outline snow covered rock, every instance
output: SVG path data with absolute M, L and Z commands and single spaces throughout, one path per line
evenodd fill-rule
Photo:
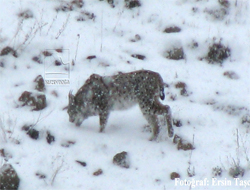
M 44 109 L 46 106 L 46 96 L 43 94 L 35 94 L 31 92 L 26 91 L 25 90 L 19 98 L 19 101 L 24 103 L 21 105 L 24 106 L 30 106 L 34 108 L 32 110 L 38 111 Z
M 227 71 L 223 73 L 224 76 L 229 78 L 230 79 L 235 79 L 233 80 L 239 79 L 239 75 L 233 71 Z
M 39 138 L 39 134 L 40 132 L 35 129 L 34 130 L 34 125 L 24 125 L 22 128 L 22 130 L 28 132 L 26 134 L 31 138 L 35 140 L 37 140 Z
M 50 144 L 54 142 L 55 140 L 55 138 L 48 130 L 47 133 L 46 139 L 48 144 Z
M 129 168 L 130 166 L 130 162 L 128 157 L 128 153 L 124 151 L 123 152 L 116 154 L 113 158 L 113 162 L 114 164 L 124 168 Z
M 103 170 L 101 169 L 99 169 L 93 173 L 94 176 L 98 176 L 103 174 Z
M 176 26 L 170 26 L 172 27 L 167 27 L 164 31 L 164 33 L 177 33 L 181 31 L 181 28 L 180 28 Z
M 82 161 L 76 160 L 77 163 L 84 167 L 88 166 L 87 165 L 87 163 Z
M 147 57 L 146 56 L 139 54 L 132 54 L 131 57 L 138 59 L 143 60 Z
M 17 173 L 16 172 L 12 166 L 13 165 L 8 164 L 4 164 L 0 169 L 0 189 L 3 190 L 17 190 L 19 186 L 20 180 Z
M 176 172 L 172 172 L 170 175 L 170 179 L 173 180 L 177 178 L 180 178 L 180 174 L 179 174 Z
M 250 115 L 246 114 L 248 115 L 244 115 L 242 118 L 241 123 L 246 125 L 250 125 Z
M 193 150 L 194 148 L 193 144 L 190 143 L 185 140 L 179 136 L 177 135 L 175 135 L 173 139 L 173 143 L 176 144 L 177 144 L 177 149 L 180 150 L 180 149 L 185 151 L 188 150 Z
M 38 131 L 35 129 L 30 129 L 27 133 L 32 139 L 37 140 L 39 137 L 39 131 Z
M 209 51 L 206 58 L 210 64 L 214 64 L 216 63 L 223 64 L 221 63 L 231 55 L 231 51 L 230 48 L 229 48 L 225 46 L 220 42 L 219 43 L 215 43 L 213 44 L 209 47 Z
M 0 157 L 3 157 L 4 160 L 7 161 L 11 158 L 12 158 L 12 155 L 4 149 L 0 149 Z
M 17 57 L 17 52 L 12 48 L 8 46 L 4 48 L 1 50 L 0 56 L 1 55 L 2 56 L 6 55 L 11 54 L 15 57 Z
M 27 10 L 20 12 L 18 15 L 20 18 L 25 19 L 33 18 L 34 16 L 33 12 L 31 10 L 27 9 Z
M 60 6 L 56 8 L 57 13 L 58 11 L 67 12 L 76 10 L 81 8 L 85 5 L 84 4 L 83 0 L 74 0 L 70 2 L 63 1 Z
M 167 51 L 166 54 L 166 58 L 174 60 L 179 60 L 184 59 L 184 52 L 182 47 L 177 47 L 179 48 L 174 48 Z
M 181 127 L 183 125 L 181 120 L 179 119 L 173 119 L 173 125 L 175 125 L 177 127 Z
M 34 83 L 35 81 L 35 89 L 41 92 L 44 92 L 46 88 L 45 87 L 45 83 L 43 77 L 40 75 L 39 75 L 35 78 Z
M 125 7 L 126 7 L 130 9 L 137 7 L 140 7 L 141 5 L 140 1 L 138 0 L 125 0 Z
M 182 82 L 177 82 L 175 85 L 175 87 L 176 89 L 180 89 L 180 95 L 184 96 L 188 96 L 189 94 L 187 91 L 187 87 L 186 83 Z
M 212 169 L 212 173 L 213 177 L 221 176 L 223 171 L 221 167 L 218 166 Z

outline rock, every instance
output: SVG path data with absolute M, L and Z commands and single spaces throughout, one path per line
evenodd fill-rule
M 167 51 L 166 53 L 166 55 L 167 53 L 166 58 L 174 60 L 179 60 L 184 59 L 184 52 L 182 47 L 178 48 L 174 48 L 172 49 Z
M 12 155 L 4 149 L 0 149 L 0 157 L 3 157 L 5 161 L 7 161 L 12 158 Z
M 141 36 L 138 34 L 136 34 L 133 39 L 129 40 L 132 42 L 136 42 L 141 40 Z
M 54 64 L 55 62 L 55 66 L 61 66 L 62 65 L 62 61 L 56 60 L 55 60 Z
M 101 169 L 99 169 L 93 173 L 94 176 L 98 176 L 102 174 L 103 174 L 103 170 Z
M 190 164 L 187 170 L 187 175 L 190 177 L 194 177 L 195 175 L 195 167 L 194 166 L 191 168 Z
M 75 10 L 83 7 L 84 5 L 84 4 L 83 0 L 74 0 L 70 2 L 62 2 L 61 6 L 60 6 L 56 8 L 56 11 L 61 11 L 66 12 Z
M 125 0 L 125 7 L 131 9 L 136 7 L 140 7 L 141 5 L 140 1 L 138 0 Z
M 8 46 L 4 48 L 1 50 L 0 56 L 1 55 L 2 56 L 6 55 L 11 54 L 15 57 L 17 57 L 17 52 L 12 48 Z
M 114 2 L 114 0 L 105 0 L 109 3 L 107 4 L 111 4 L 110 5 L 113 9 L 115 7 Z M 98 1 L 102 1 L 104 0 L 100 0 Z
M 22 129 L 22 130 L 27 132 L 27 131 L 31 129 L 34 125 L 27 125 L 27 124 L 23 126 Z
M 17 15 L 23 19 L 26 19 L 33 18 L 33 12 L 30 10 L 27 10 L 23 11 Z
M 57 51 L 55 52 L 62 53 L 64 49 L 62 48 L 58 48 L 54 50 Z
M 40 64 L 44 63 L 43 62 L 40 56 L 34 56 L 32 59 L 33 61 L 38 63 Z
M 46 50 L 47 51 L 43 51 L 42 54 L 46 57 L 52 56 L 54 54 L 50 52 Z
M 27 135 L 31 136 L 29 137 L 35 140 L 37 140 L 39 137 L 39 131 L 35 130 L 37 129 L 32 128 L 27 131 Z
M 39 130 L 38 132 L 35 128 L 34 130 L 34 125 L 30 124 L 32 125 L 24 125 L 22 128 L 23 131 L 26 131 L 27 136 L 28 135 L 33 139 L 37 140 L 39 137 Z
M 174 27 L 167 27 L 164 31 L 164 33 L 177 33 L 181 31 L 182 30 L 178 27 L 176 26 L 172 26 Z
M 86 11 L 82 11 L 80 15 L 75 19 L 78 21 L 84 21 L 91 20 L 95 21 L 96 15 L 93 13 L 88 12 Z
M 1 157 L 5 157 L 5 150 L 4 149 L 0 149 L 0 155 Z
M 193 40 L 190 46 L 192 50 L 193 49 L 200 47 L 199 46 L 198 42 L 194 41 Z
M 194 146 L 190 143 L 184 140 L 180 136 L 176 135 L 175 135 L 173 139 L 173 143 L 176 144 L 177 144 L 177 149 L 180 150 L 180 149 L 185 151 L 188 150 L 193 150 L 194 148 Z
M 96 56 L 94 55 L 90 55 L 92 56 L 89 56 L 85 59 L 91 60 L 96 58 Z
M 234 80 L 238 79 L 239 79 L 239 78 L 238 74 L 233 71 L 227 71 L 222 74 L 230 79 L 236 79 Z
M 221 42 L 219 43 L 215 43 L 209 47 L 209 51 L 206 57 L 206 58 L 210 64 L 214 64 L 217 63 L 222 64 L 223 61 L 231 55 L 231 50 L 227 47 L 225 47 Z
M 54 89 L 51 93 L 51 95 L 53 95 L 55 97 L 59 97 L 59 95 L 57 91 L 55 90 Z
M 84 167 L 86 167 L 87 166 L 86 162 L 81 162 L 83 161 L 76 160 L 77 163 Z
M 46 139 L 48 143 L 49 144 L 53 143 L 55 141 L 55 137 L 52 135 L 51 134 L 48 130 L 47 133 Z
M 123 152 L 116 154 L 113 158 L 113 162 L 114 164 L 124 168 L 129 168 L 130 166 L 130 162 L 128 157 L 128 153 L 124 151 Z
M 132 54 L 131 57 L 136 58 L 142 60 L 143 60 L 147 57 L 146 56 L 138 54 Z
M 19 186 L 20 180 L 17 173 L 16 172 L 12 166 L 13 165 L 8 164 L 4 164 L 0 169 L 0 189 L 3 190 L 17 190 Z
M 189 150 L 193 150 L 194 148 L 192 144 L 181 139 L 178 143 L 177 148 L 179 151 L 180 149 L 185 151 Z
M 229 10 L 225 7 L 223 7 L 216 9 L 211 9 L 207 8 L 203 11 L 206 13 L 211 16 L 214 20 L 222 20 L 226 17 L 225 16 L 229 14 Z
M 175 125 L 177 127 L 181 127 L 182 125 L 182 124 L 181 120 L 177 119 L 173 119 L 173 125 Z
M 224 7 L 229 8 L 230 4 L 231 3 L 227 0 L 218 0 L 219 4 Z
M 35 89 L 41 92 L 44 92 L 46 88 L 45 87 L 45 83 L 43 77 L 40 75 L 39 75 L 35 78 L 34 83 L 35 81 Z
M 38 111 L 44 109 L 46 106 L 46 96 L 43 94 L 36 94 L 26 91 L 24 91 L 21 96 L 20 96 L 18 100 L 21 102 L 23 102 L 22 106 L 30 106 L 34 108 L 32 110 Z
M 180 143 L 178 142 L 181 141 L 181 137 L 177 135 L 175 135 L 173 139 L 173 143 L 176 144 Z
M 250 115 L 248 114 L 247 114 L 243 116 L 241 120 L 241 123 L 244 124 L 250 124 Z
M 78 7 L 76 8 L 81 8 L 85 5 L 84 4 L 83 0 L 75 0 L 71 1 L 71 3 L 72 5 Z
M 180 89 L 182 89 L 180 91 L 180 95 L 184 96 L 188 96 L 189 95 L 187 91 L 187 87 L 186 83 L 182 82 L 178 82 L 175 84 L 175 88 Z
M 173 180 L 177 178 L 180 178 L 180 174 L 179 174 L 176 172 L 172 172 L 170 175 L 170 179 Z
M 69 141 L 71 140 L 67 141 L 66 141 L 61 144 L 61 146 L 67 148 L 75 144 L 77 142 L 73 141 Z
M 45 179 L 46 177 L 46 175 L 39 172 L 38 171 L 35 175 L 40 179 Z

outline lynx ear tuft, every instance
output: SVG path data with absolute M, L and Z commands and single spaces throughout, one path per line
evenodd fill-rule
M 69 93 L 68 98 L 69 96 L 69 100 L 73 100 L 74 99 L 74 95 L 72 94 L 73 90 L 70 90 Z
M 163 87 L 160 91 L 160 96 L 161 100 L 164 100 L 165 98 L 164 88 Z

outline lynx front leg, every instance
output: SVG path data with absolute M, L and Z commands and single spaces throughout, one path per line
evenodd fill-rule
M 110 113 L 106 111 L 102 111 L 99 113 L 100 125 L 100 132 L 103 132 L 106 126 L 109 114 Z
M 155 113 L 153 114 L 159 115 L 163 115 L 165 118 L 167 122 L 168 130 L 168 135 L 169 137 L 173 137 L 174 133 L 174 132 L 172 124 L 172 119 L 171 110 L 169 106 L 167 104 L 166 106 L 161 104 L 158 100 L 155 100 L 151 109 L 149 109 Z

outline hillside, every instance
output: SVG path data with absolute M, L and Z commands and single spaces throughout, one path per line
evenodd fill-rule
M 68 189 L 101 190 L 114 189 L 158 190 L 173 189 L 244 189 L 250 186 L 250 148 L 249 128 L 250 124 L 250 66 L 249 57 L 250 5 L 248 1 L 230 0 L 176 0 L 166 1 L 156 0 L 152 1 L 144 0 L 38 0 L 0 0 L 0 86 L 1 92 L 0 103 L 0 175 L 4 164 L 11 164 L 20 178 L 19 190 Z M 151 131 L 138 106 L 122 111 L 113 111 L 109 118 L 105 133 L 99 133 L 99 118 L 96 116 L 86 119 L 79 128 L 69 121 L 69 117 L 65 108 L 68 104 L 68 94 L 71 89 L 74 95 L 92 73 L 110 77 L 120 72 L 128 72 L 142 69 L 158 72 L 164 80 L 166 98 L 161 103 L 171 106 L 175 134 L 182 138 L 183 146 L 172 138 L 167 137 L 166 126 L 162 125 L 160 137 L 157 141 L 149 141 Z M 113 164 L 113 157 L 124 150 L 129 154 L 129 168 L 123 168 Z M 173 171 L 180 175 L 180 180 L 172 180 L 170 176 Z M 185 143 L 193 146 L 194 150 L 185 150 Z M 25 101 L 34 94 L 33 102 Z M 44 79 L 45 86 L 34 80 L 39 81 Z

